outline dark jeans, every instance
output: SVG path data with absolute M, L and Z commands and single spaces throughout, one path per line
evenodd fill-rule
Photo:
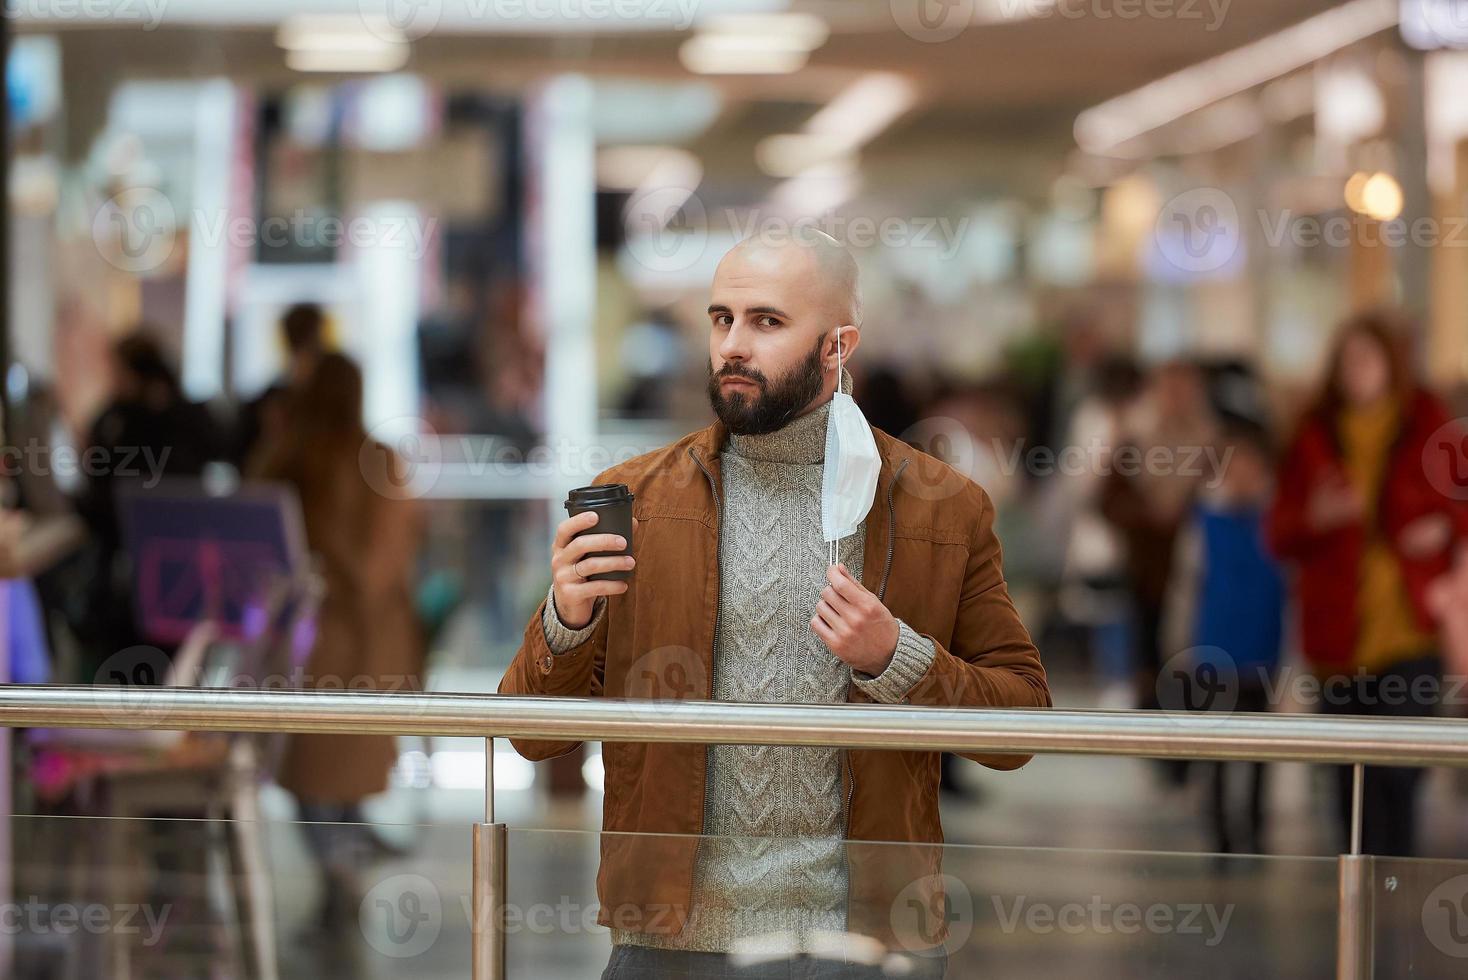
M 738 978 L 742 980 L 876 980 L 891 976 L 901 976 L 917 980 L 943 980 L 948 956 L 941 946 L 934 949 L 935 955 L 922 955 L 909 953 L 893 954 L 906 962 L 907 970 L 899 966 L 892 972 L 885 972 L 880 965 L 843 962 L 800 955 L 746 966 L 735 966 L 724 954 L 670 950 L 631 945 L 617 945 L 600 980 L 714 980 L 718 978 Z
M 1441 696 L 1441 659 L 1435 654 L 1398 663 L 1382 673 L 1363 678 L 1354 676 L 1328 690 L 1334 692 L 1324 698 L 1323 714 L 1399 717 L 1434 716 Z M 1413 856 L 1416 852 L 1417 799 L 1423 772 L 1421 768 L 1369 766 L 1364 769 L 1363 802 L 1362 853 L 1390 856 Z M 1337 813 L 1342 853 L 1349 851 L 1352 816 L 1353 766 L 1337 767 Z M 1414 685 L 1421 685 L 1432 694 L 1427 698 L 1413 696 Z
M 1257 762 L 1209 762 L 1200 764 L 1210 772 L 1208 803 L 1215 850 L 1220 853 L 1264 853 L 1263 831 L 1264 813 L 1265 764 Z M 1236 712 L 1265 712 L 1270 710 L 1266 687 L 1252 684 L 1241 687 L 1232 710 Z M 1243 793 L 1231 792 L 1229 784 L 1237 781 L 1238 777 L 1244 777 Z

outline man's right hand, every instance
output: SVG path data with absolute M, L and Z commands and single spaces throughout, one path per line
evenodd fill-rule
M 593 618 L 596 597 L 621 594 L 629 588 L 630 582 L 611 580 L 588 580 L 584 577 L 603 572 L 633 569 L 635 561 L 631 556 L 585 557 L 592 552 L 621 550 L 628 544 L 622 536 L 613 534 L 577 534 L 594 526 L 600 517 L 596 511 L 587 511 L 563 520 L 558 526 L 553 544 L 552 567 L 555 611 L 561 623 L 571 630 L 584 628 Z M 634 533 L 639 522 L 634 518 Z

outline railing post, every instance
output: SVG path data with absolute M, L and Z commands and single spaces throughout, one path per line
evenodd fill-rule
M 484 823 L 474 825 L 472 861 L 473 871 L 472 894 L 472 980 L 502 980 L 506 976 L 503 913 L 506 897 L 506 825 L 495 822 L 494 789 L 494 738 L 485 738 L 485 784 Z
M 1338 873 L 1339 887 L 1337 980 L 1369 980 L 1374 971 L 1374 856 L 1361 854 L 1364 781 L 1364 764 L 1356 763 L 1353 769 L 1350 854 L 1340 856 Z

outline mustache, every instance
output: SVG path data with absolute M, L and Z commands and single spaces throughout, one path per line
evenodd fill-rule
M 765 385 L 765 380 L 762 375 L 754 374 L 750 374 L 740 371 L 732 371 L 727 368 L 721 369 L 715 376 L 715 380 L 718 381 L 729 378 L 736 378 L 754 383 L 762 387 Z

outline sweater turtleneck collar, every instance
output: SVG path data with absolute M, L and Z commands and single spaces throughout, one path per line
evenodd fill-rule
M 824 462 L 828 414 L 832 400 L 828 399 L 817 407 L 795 418 L 779 429 L 769 433 L 756 435 L 729 434 L 727 450 L 744 458 L 762 461 L 798 464 L 818 464 Z M 848 370 L 843 366 L 841 370 L 840 391 L 851 395 L 853 384 Z

